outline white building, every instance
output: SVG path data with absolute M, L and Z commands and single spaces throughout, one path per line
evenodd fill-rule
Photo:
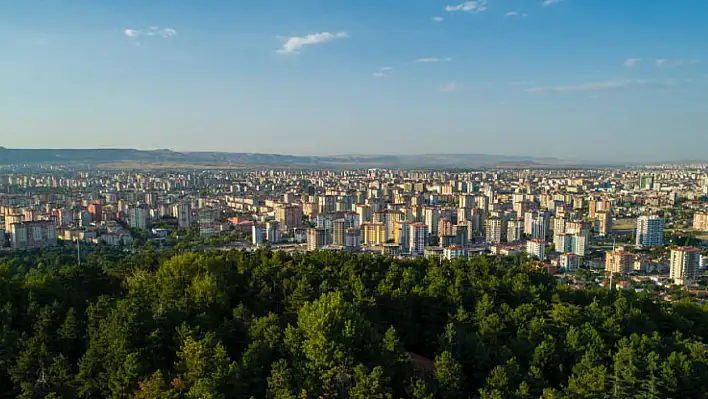
M 448 260 L 451 260 L 456 258 L 460 258 L 467 259 L 467 251 L 464 247 L 458 246 L 453 245 L 443 249 L 443 257 Z
M 649 216 L 640 216 L 637 220 L 636 245 L 644 247 L 661 246 L 664 242 L 664 219 L 656 215 L 651 215 Z
M 571 236 L 571 243 L 572 253 L 573 253 L 579 256 L 585 256 L 588 238 L 585 234 L 575 234 Z
M 580 263 L 580 257 L 573 253 L 565 253 L 560 256 L 559 261 L 559 266 L 569 273 L 572 273 L 578 270 Z
M 562 253 L 569 253 L 573 252 L 573 245 L 572 235 L 570 234 L 559 233 L 555 233 L 553 242 L 554 242 L 555 251 Z
M 527 252 L 530 257 L 536 257 L 541 260 L 545 260 L 545 243 L 543 240 L 534 239 L 527 241 Z
M 266 229 L 263 225 L 254 224 L 252 227 L 252 243 L 254 246 L 258 246 L 264 243 L 264 242 L 266 238 Z
M 414 223 L 410 225 L 410 232 L 409 237 L 410 241 L 409 246 L 409 250 L 412 256 L 422 256 L 424 253 L 425 246 L 428 233 L 428 226 L 423 223 Z
M 486 228 L 486 241 L 491 244 L 496 244 L 501 243 L 502 231 L 502 220 L 497 217 L 491 217 L 487 219 Z
M 281 231 L 279 222 L 275 220 L 271 220 L 266 222 L 265 230 L 266 234 L 266 239 L 271 243 L 277 243 L 282 240 Z
M 691 247 L 681 247 L 671 251 L 670 268 L 670 276 L 674 281 L 675 284 L 686 285 L 695 281 L 697 277 L 700 264 L 701 253 L 699 249 Z

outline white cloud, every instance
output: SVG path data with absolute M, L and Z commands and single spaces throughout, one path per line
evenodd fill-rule
M 380 70 L 371 74 L 375 77 L 384 77 L 388 75 L 388 72 L 392 71 L 395 68 L 388 66 L 378 69 Z
M 673 68 L 688 65 L 695 64 L 699 62 L 697 60 L 689 59 L 656 59 L 656 66 L 662 68 Z
M 176 30 L 169 28 L 165 28 L 157 31 L 157 34 L 165 38 L 176 36 L 177 34 Z
M 551 6 L 551 5 L 563 2 L 565 0 L 544 0 L 543 2 L 543 6 Z
M 309 34 L 306 36 L 301 37 L 295 36 L 286 38 L 282 48 L 277 51 L 278 53 L 289 54 L 297 54 L 301 48 L 305 46 L 330 42 L 336 39 L 347 38 L 348 34 L 344 32 L 333 33 L 327 32 L 323 32 L 319 33 Z
M 628 58 L 624 63 L 623 65 L 628 68 L 632 68 L 642 60 L 641 58 Z
M 436 17 L 432 17 L 431 19 L 433 22 L 437 22 L 439 23 L 444 21 L 444 18 L 439 16 L 434 16 Z
M 124 35 L 131 38 L 136 38 L 140 36 L 157 36 L 165 38 L 169 38 L 177 35 L 177 30 L 170 28 L 162 28 L 154 26 L 147 29 L 139 30 L 128 28 L 123 30 Z
M 525 91 L 534 93 L 541 92 L 579 92 L 596 91 L 614 89 L 618 89 L 636 86 L 642 86 L 654 83 L 654 80 L 616 80 L 612 81 L 607 81 L 593 82 L 569 85 L 551 86 L 536 86 L 525 89 Z
M 504 17 L 526 17 L 529 15 L 525 13 L 520 13 L 516 11 L 510 11 L 505 14 Z
M 472 13 L 477 13 L 482 12 L 486 10 L 487 0 L 474 0 L 472 1 L 466 1 L 460 4 L 456 5 L 448 5 L 445 7 L 445 11 L 450 12 L 456 12 L 460 11 Z
M 442 92 L 452 92 L 460 90 L 464 87 L 463 85 L 457 82 L 450 82 L 441 86 L 439 90 Z
M 415 62 L 422 63 L 435 63 L 445 61 L 450 61 L 453 59 L 450 57 L 446 57 L 442 58 L 436 57 L 426 57 L 422 58 L 418 58 Z

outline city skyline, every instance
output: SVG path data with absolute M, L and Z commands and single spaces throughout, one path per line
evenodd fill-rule
M 708 100 L 707 50 L 703 43 L 708 31 L 700 18 L 708 8 L 706 2 L 627 2 L 563 0 L 394 1 L 385 3 L 304 1 L 243 3 L 178 1 L 146 4 L 138 1 L 105 2 L 87 5 L 68 2 L 11 1 L 0 6 L 0 50 L 6 55 L 0 71 L 6 78 L 0 91 L 0 145 L 10 148 L 131 148 L 327 156 L 347 154 L 503 154 L 572 160 L 645 162 L 703 160 L 708 138 L 704 131 L 708 118 L 702 107 Z

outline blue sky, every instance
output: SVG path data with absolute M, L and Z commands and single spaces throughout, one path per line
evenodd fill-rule
M 0 3 L 0 146 L 30 148 L 86 148 L 101 147 L 307 154 L 353 154 L 478 153 L 547 156 L 566 159 L 648 161 L 708 158 L 708 1 L 702 0 L 489 0 L 485 1 L 435 0 L 125 0 L 116 1 L 7 0 Z

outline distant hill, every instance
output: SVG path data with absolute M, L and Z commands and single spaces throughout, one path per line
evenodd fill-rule
M 436 154 L 414 155 L 352 155 L 330 156 L 299 156 L 275 154 L 213 152 L 177 152 L 166 149 L 147 151 L 132 149 L 9 149 L 0 147 L 0 165 L 81 164 L 97 165 L 108 164 L 119 167 L 123 163 L 137 164 L 147 166 L 165 164 L 180 165 L 238 167 L 258 166 L 275 167 L 371 167 L 394 168 L 459 168 L 498 167 L 554 167 L 571 166 L 571 163 L 555 158 L 543 158 L 524 156 L 514 156 L 479 154 Z

